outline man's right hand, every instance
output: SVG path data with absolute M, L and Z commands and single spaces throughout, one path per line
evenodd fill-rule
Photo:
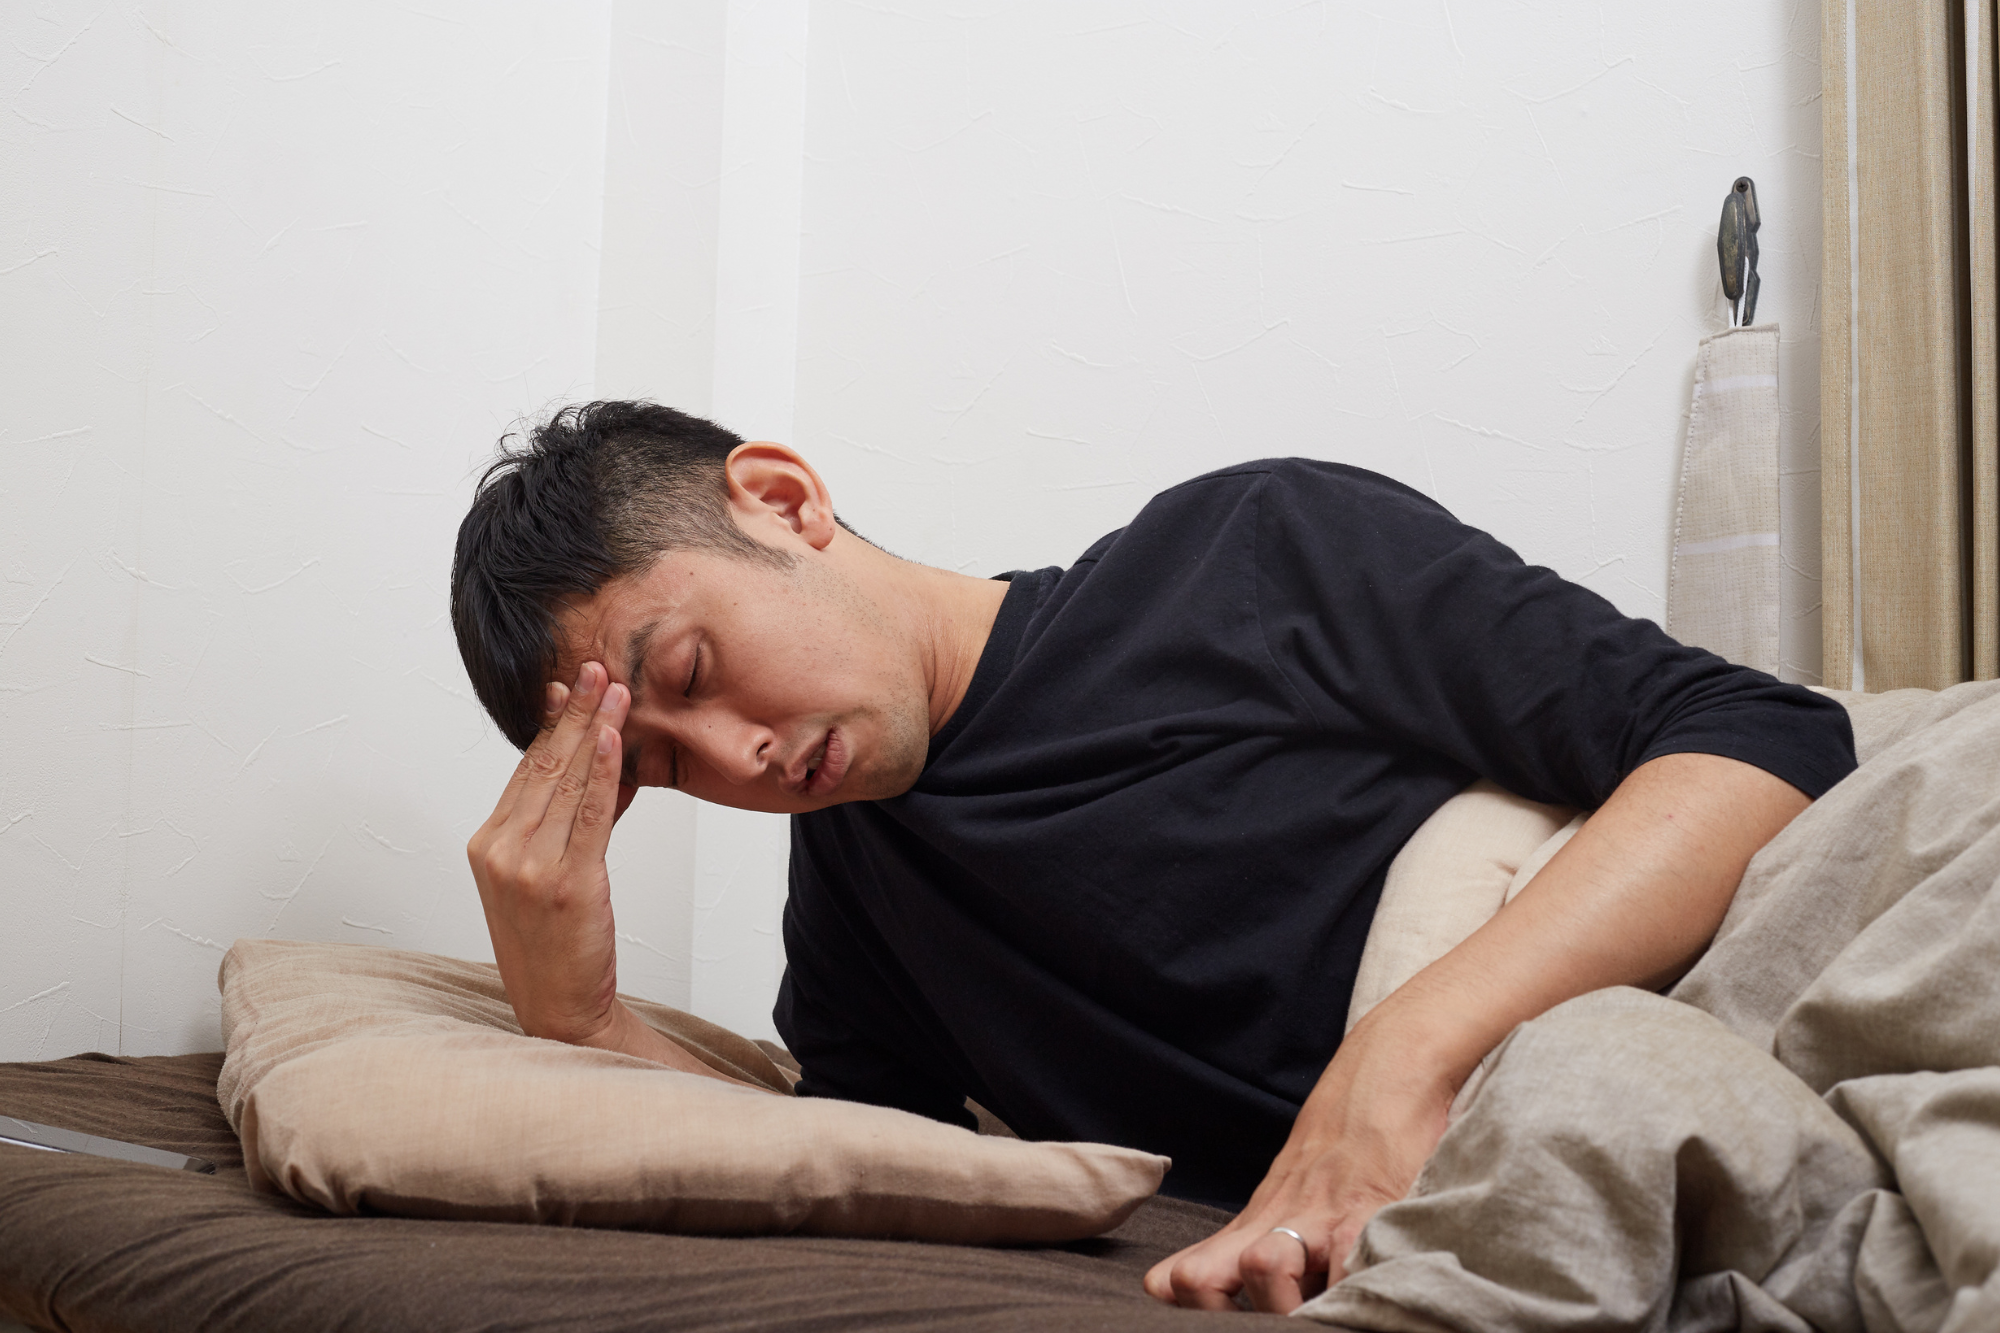
M 492 815 L 472 838 L 467 848 L 503 983 L 521 1026 L 527 1035 L 622 1052 L 679 1070 L 771 1092 L 718 1071 L 639 1018 L 617 996 L 616 936 L 605 853 L 618 810 L 622 749 L 620 729 L 631 704 L 627 687 L 611 683 L 603 665 L 584 663 L 574 690 L 550 683 L 543 728 L 523 757 Z
M 467 848 L 500 972 L 518 1019 L 527 1034 L 577 1044 L 618 1046 L 624 1008 L 616 996 L 616 938 L 605 855 L 615 816 L 621 758 L 620 730 L 631 700 L 625 686 L 611 684 L 601 663 L 585 663 L 572 690 L 553 682 L 548 685 L 544 726 L 525 753 L 492 814 L 472 838 Z

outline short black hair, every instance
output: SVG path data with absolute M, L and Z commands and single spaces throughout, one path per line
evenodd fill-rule
M 464 666 L 481 703 L 509 740 L 524 751 L 541 728 L 547 684 L 559 662 L 558 611 L 567 598 L 592 596 L 610 580 L 643 571 L 670 549 L 703 549 L 785 568 L 793 557 L 750 538 L 735 522 L 728 509 L 725 462 L 742 438 L 710 421 L 645 401 L 601 401 L 561 408 L 539 425 L 501 439 L 498 458 L 485 470 L 458 534 L 451 578 L 451 618 Z

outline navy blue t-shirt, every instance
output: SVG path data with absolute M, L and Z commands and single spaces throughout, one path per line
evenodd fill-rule
M 794 816 L 778 1029 L 804 1068 L 799 1092 L 892 1106 L 968 1125 L 968 1094 L 1030 1139 L 1108 1141 L 1172 1156 L 1167 1193 L 1239 1208 L 1265 1173 L 1340 1040 L 1355 973 L 1389 863 L 1418 825 L 1479 776 L 1533 800 L 1595 808 L 1640 763 L 1674 752 L 1718 753 L 1762 767 L 1815 798 L 1854 767 L 1851 727 L 1837 703 L 1679 643 L 1459 521 L 1421 494 L 1365 470 L 1303 459 L 1228 468 L 1167 490 L 1068 568 L 1015 573 L 965 699 L 933 741 L 923 774 L 906 795 Z

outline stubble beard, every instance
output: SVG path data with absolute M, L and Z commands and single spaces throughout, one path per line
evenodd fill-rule
M 889 799 L 907 793 L 918 781 L 927 762 L 930 741 L 927 702 L 920 694 L 898 701 L 879 712 L 878 750 L 863 791 L 848 799 L 871 800 Z

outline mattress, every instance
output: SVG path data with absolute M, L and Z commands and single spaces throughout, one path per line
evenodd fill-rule
M 85 1055 L 57 1061 L 0 1065 L 0 1113 L 208 1158 L 219 1165 L 212 1175 L 0 1145 L 0 1319 L 44 1330 L 196 1330 L 212 1333 L 353 1329 L 381 1333 L 460 1330 L 737 1330 L 762 1328 L 940 1330 L 1164 1330 L 1212 1326 L 1242 1330 L 1278 1316 L 1199 1313 L 1160 1306 L 1141 1291 L 1140 1277 L 1155 1261 L 1215 1231 L 1229 1215 L 1190 1203 L 1156 1198 L 1107 1237 L 1058 1247 L 1005 1249 L 804 1237 L 724 1238 L 367 1216 L 339 1217 L 248 1188 L 240 1148 L 215 1102 L 220 1053 L 146 1059 Z

